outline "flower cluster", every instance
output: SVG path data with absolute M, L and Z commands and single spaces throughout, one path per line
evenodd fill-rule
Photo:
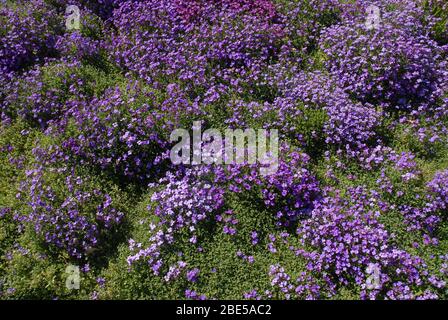
M 433 180 L 428 183 L 428 188 L 437 196 L 434 200 L 434 204 L 437 209 L 446 211 L 448 204 L 448 186 L 447 182 L 448 176 L 448 171 L 444 170 L 446 171 L 437 172 Z
M 404 1 L 398 4 L 400 9 L 389 12 L 386 8 L 388 1 L 379 1 L 378 5 L 382 8 L 381 26 L 370 31 L 366 26 L 366 15 L 360 15 L 324 30 L 321 40 L 320 46 L 328 56 L 327 65 L 328 69 L 336 78 L 340 87 L 361 101 L 381 104 L 390 108 L 408 110 L 418 110 L 430 108 L 430 104 L 441 92 L 442 81 L 446 75 L 446 62 L 441 59 L 440 47 L 423 32 L 424 28 L 418 18 L 419 11 L 411 1 Z
M 125 2 L 114 13 L 113 21 L 119 33 L 114 36 L 110 45 L 116 61 L 125 68 L 136 73 L 150 83 L 168 82 L 176 78 L 184 83 L 185 89 L 197 95 L 198 91 L 213 92 L 223 85 L 227 90 L 243 90 L 244 86 L 254 85 L 263 70 L 278 50 L 283 33 L 280 27 L 269 19 L 272 4 L 267 1 L 177 1 L 166 0 L 162 1 Z M 197 12 L 193 10 L 195 3 L 201 5 L 201 9 Z M 257 12 L 267 11 L 266 14 L 253 14 Z
M 85 96 L 84 87 L 86 81 L 76 74 L 80 66 L 76 64 L 59 64 L 46 64 L 39 68 L 34 68 L 14 78 L 5 92 L 3 112 L 12 117 L 18 116 L 32 124 L 46 129 L 50 123 L 63 117 L 69 108 L 74 99 L 83 99 Z
M 381 213 L 378 207 L 378 200 L 374 195 L 370 195 L 360 188 L 350 190 L 347 201 L 338 194 L 324 198 L 314 209 L 309 220 L 304 221 L 297 231 L 303 243 L 311 246 L 316 251 L 297 250 L 295 253 L 308 259 L 308 268 L 310 272 L 322 273 L 329 286 L 330 291 L 340 285 L 347 285 L 352 281 L 362 288 L 362 295 L 366 298 L 374 298 L 383 297 L 393 299 L 407 299 L 418 298 L 422 287 L 431 282 L 425 263 L 421 258 L 413 256 L 392 244 L 393 237 L 379 221 Z M 418 288 L 415 292 L 411 287 Z M 438 296 L 433 291 L 432 296 Z
M 310 159 L 308 155 L 291 149 L 286 146 L 281 147 L 282 156 L 280 157 L 277 170 L 273 173 L 264 176 L 260 174 L 260 165 L 233 165 L 229 167 L 222 180 L 227 181 L 229 190 L 236 193 L 241 193 L 255 190 L 259 192 L 263 205 L 272 211 L 280 225 L 287 226 L 298 219 L 307 215 L 313 207 L 313 201 L 319 197 L 320 193 L 320 189 L 319 184 L 308 168 Z
M 54 54 L 54 47 L 56 40 L 56 32 L 57 25 L 61 23 L 54 11 L 47 7 L 43 1 L 33 1 L 25 8 L 25 13 L 18 9 L 3 7 L 0 8 L 1 35 L 0 46 L 0 72 L 17 71 L 21 70 L 33 64 L 42 62 L 43 58 L 50 56 Z
M 130 246 L 131 251 L 135 251 L 133 255 L 128 257 L 127 261 L 130 265 L 141 259 L 145 259 L 155 274 L 159 274 L 163 263 L 160 256 L 167 246 L 171 245 L 183 235 L 187 234 L 188 242 L 195 245 L 198 241 L 197 230 L 203 222 L 210 220 L 213 214 L 219 210 L 224 204 L 224 190 L 213 185 L 213 180 L 210 180 L 210 168 L 187 169 L 184 173 L 167 173 L 167 177 L 160 179 L 159 184 L 164 188 L 151 196 L 152 203 L 156 204 L 154 208 L 149 207 L 158 218 L 158 222 L 150 224 L 149 244 L 146 248 L 142 248 L 142 244 L 137 244 L 131 239 Z M 173 272 L 171 267 L 166 276 L 168 279 L 175 278 L 180 275 L 167 276 Z M 190 272 L 186 276 L 191 279 L 194 278 Z
M 104 170 L 111 170 L 115 175 L 125 178 L 141 181 L 146 181 L 149 177 L 157 156 L 165 142 L 160 137 L 155 129 L 156 123 L 152 113 L 153 107 L 150 101 L 155 95 L 151 92 L 145 93 L 146 103 L 138 104 L 138 94 L 134 94 L 132 86 L 125 95 L 119 88 L 111 89 L 105 93 L 104 98 L 94 99 L 88 103 L 78 102 L 68 111 L 75 119 L 73 125 L 79 134 L 75 136 L 70 136 L 63 142 L 63 146 L 72 152 L 73 156 L 79 157 L 81 161 L 95 165 Z
M 193 299 L 234 298 L 308 299 L 354 297 L 369 299 L 445 299 L 447 274 L 446 240 L 448 200 L 447 144 L 448 140 L 448 86 L 447 5 L 441 0 L 374 0 L 370 1 L 312 0 L 34 0 L 30 1 L 0 1 L 0 240 L 0 270 L 6 272 L 7 296 L 34 297 L 23 278 L 39 284 L 40 275 L 23 275 L 23 262 L 35 255 L 44 276 L 53 275 L 44 268 L 60 270 L 68 258 L 87 263 L 82 269 L 92 288 L 73 293 L 73 297 L 160 297 Z M 271 149 L 266 159 L 234 164 L 175 164 L 169 159 L 174 143 L 170 137 L 175 129 L 189 129 L 198 121 L 204 129 L 278 130 L 278 150 Z M 67 5 L 77 5 L 81 14 L 79 31 L 66 28 Z M 61 297 L 59 289 L 48 289 L 48 296 Z M 201 144 L 202 156 L 211 150 L 205 142 Z M 372 25 L 372 5 L 379 14 Z
M 80 259 L 93 252 L 100 249 L 102 234 L 105 230 L 113 231 L 122 221 L 124 214 L 114 207 L 113 199 L 99 188 L 95 187 L 85 178 L 79 175 L 74 170 L 60 164 L 66 157 L 63 151 L 58 148 L 43 149 L 38 147 L 34 151 L 37 161 L 35 167 L 26 171 L 26 180 L 22 183 L 17 197 L 26 199 L 27 207 L 23 215 L 16 217 L 19 221 L 31 224 L 35 232 L 49 245 L 61 250 L 65 250 L 72 257 Z

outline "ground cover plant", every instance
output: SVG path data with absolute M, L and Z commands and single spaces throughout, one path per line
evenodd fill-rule
M 79 0 L 46 0 L 12 1 L 0 1 L 0 299 L 448 299 L 448 3 L 443 0 Z M 194 123 L 221 132 L 230 129 L 278 130 L 278 167 L 266 176 L 261 163 L 173 163 L 169 154 L 175 144 L 169 136 L 178 128 L 192 129 Z M 79 28 L 70 27 L 73 12 L 66 8 L 79 8 Z

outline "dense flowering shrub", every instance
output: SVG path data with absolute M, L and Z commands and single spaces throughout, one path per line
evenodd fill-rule
M 100 27 L 90 15 L 86 14 L 82 16 L 82 27 L 80 31 L 62 33 L 65 29 L 63 15 L 42 1 L 32 1 L 23 13 L 20 9 L 24 4 L 20 2 L 14 9 L 2 8 L 5 19 L 9 19 L 13 23 L 5 24 L 5 28 L 0 60 L 0 81 L 2 85 L 2 91 L 0 95 L 0 101 L 2 120 L 13 118 L 18 115 L 33 123 L 45 128 L 49 121 L 60 118 L 68 108 L 66 104 L 70 97 L 84 98 L 88 87 L 79 71 L 82 67 L 81 60 L 100 61 L 103 47 L 102 42 L 98 35 Z M 62 57 L 60 61 L 56 61 L 55 57 Z M 14 45 L 12 41 L 19 42 Z
M 308 155 L 282 146 L 281 151 L 285 154 L 279 159 L 278 170 L 266 176 L 260 175 L 260 165 L 254 165 L 249 166 L 241 165 L 230 166 L 223 179 L 228 181 L 228 187 L 231 192 L 240 193 L 252 191 L 257 193 L 265 207 L 273 211 L 279 225 L 289 226 L 290 224 L 307 215 L 313 207 L 313 201 L 320 196 L 320 190 L 319 185 L 315 178 L 310 172 L 308 168 L 310 159 Z
M 81 77 L 74 75 L 78 66 L 74 65 L 56 64 L 47 64 L 40 68 L 34 68 L 15 78 L 10 85 L 10 90 L 5 90 L 4 107 L 4 112 L 12 117 L 18 116 L 35 125 L 44 128 L 52 121 L 61 118 L 68 109 L 69 101 L 75 97 L 79 99 L 83 97 L 83 87 L 85 84 Z
M 104 170 L 109 170 L 119 177 L 144 182 L 161 169 L 161 162 L 167 157 L 162 152 L 168 148 L 167 133 L 174 129 L 178 118 L 185 113 L 193 114 L 195 110 L 181 94 L 176 97 L 175 88 L 168 92 L 172 94 L 169 98 L 160 102 L 160 95 L 157 90 L 140 87 L 138 83 L 129 83 L 126 88 L 110 88 L 102 97 L 87 101 L 74 102 L 73 107 L 67 112 L 74 118 L 73 122 L 68 124 L 68 130 L 74 129 L 77 134 L 68 138 L 63 142 L 63 146 L 71 151 L 74 156 L 79 157 L 81 161 L 95 165 Z M 171 115 L 168 121 L 163 120 Z
M 30 4 L 22 9 L 21 7 L 16 8 L 0 7 L 0 20 L 1 24 L 0 31 L 1 36 L 0 49 L 0 69 L 2 73 L 8 71 L 18 71 L 31 65 L 38 62 L 42 62 L 42 59 L 50 55 L 54 54 L 54 47 L 56 39 L 56 32 L 60 30 L 61 21 L 53 10 L 44 4 L 43 1 L 30 1 Z
M 79 259 L 84 258 L 87 254 L 99 249 L 105 230 L 113 230 L 123 220 L 123 213 L 114 207 L 113 199 L 99 187 L 91 183 L 89 179 L 79 175 L 73 170 L 62 164 L 67 157 L 61 149 L 55 148 L 44 149 L 37 147 L 34 151 L 37 162 L 34 166 L 26 171 L 26 180 L 22 182 L 17 197 L 25 199 L 27 206 L 23 212 L 15 218 L 22 222 L 30 224 L 38 236 L 49 245 L 61 250 L 65 250 L 70 256 Z
M 349 190 L 349 200 L 345 200 L 338 195 L 334 197 L 328 197 L 318 204 L 311 214 L 311 218 L 303 223 L 297 231 L 303 242 L 318 250 L 309 252 L 297 251 L 298 255 L 304 255 L 309 259 L 308 268 L 311 272 L 324 273 L 324 277 L 332 289 L 341 284 L 347 285 L 351 280 L 362 288 L 362 296 L 369 298 L 377 298 L 383 294 L 385 298 L 398 299 L 416 298 L 420 289 L 414 292 L 412 288 L 424 286 L 431 282 L 433 278 L 427 277 L 426 265 L 421 259 L 393 246 L 391 236 L 378 220 L 381 211 L 375 209 L 376 205 L 376 199 L 360 188 Z M 368 279 L 373 272 L 372 267 L 377 269 L 377 284 L 372 284 Z M 429 291 L 425 291 L 424 295 L 430 297 L 437 297 L 436 293 Z
M 447 6 L 443 0 L 320 1 L 316 0 L 35 0 L 0 2 L 0 299 L 20 298 L 121 299 L 341 299 L 447 299 L 448 169 L 448 97 Z M 203 129 L 277 129 L 279 140 L 278 161 L 271 172 L 264 163 L 176 165 L 169 158 L 174 142 L 169 138 L 174 129 L 191 129 L 198 120 Z M 79 264 L 83 279 L 82 290 L 69 292 L 60 286 L 68 261 Z M 80 10 L 80 30 L 66 30 L 67 5 L 77 5 Z M 377 24 L 369 24 L 371 4 L 379 8 Z
M 448 205 L 448 186 L 447 181 L 448 177 L 448 173 L 445 169 L 445 171 L 437 172 L 433 180 L 428 183 L 428 188 L 437 196 L 434 200 L 434 206 L 440 210 L 446 210 Z
M 320 45 L 324 52 L 328 55 L 327 66 L 330 72 L 334 74 L 341 88 L 363 101 L 374 103 L 384 104 L 389 107 L 407 110 L 420 109 L 427 109 L 434 98 L 441 94 L 441 82 L 446 76 L 446 61 L 439 59 L 442 52 L 439 46 L 424 34 L 412 34 L 413 29 L 422 30 L 415 25 L 419 22 L 414 16 L 415 7 L 406 7 L 408 11 L 401 12 L 397 10 L 390 12 L 385 11 L 382 17 L 381 27 L 370 31 L 365 27 L 366 16 L 361 16 L 326 29 L 323 33 Z
M 69 5 L 77 5 L 80 9 L 88 11 L 96 14 L 103 19 L 107 19 L 111 17 L 114 9 L 118 8 L 121 3 L 127 0 L 93 0 L 95 1 L 89 0 L 46 0 L 51 4 L 57 8 L 57 9 L 65 11 L 65 8 Z
M 8 88 L 15 88 L 11 84 L 14 80 L 15 74 L 31 66 L 36 63 L 43 63 L 46 57 L 56 56 L 55 44 L 57 36 L 61 31 L 60 25 L 62 21 L 53 9 L 47 6 L 41 1 L 30 1 L 25 7 L 21 0 L 14 6 L 0 6 L 0 84 L 2 88 L 0 92 L 0 121 L 9 121 L 11 116 L 5 106 L 3 100 Z
M 190 243 L 195 244 L 198 242 L 196 231 L 200 223 L 209 220 L 212 214 L 216 214 L 223 205 L 224 201 L 224 189 L 213 186 L 211 181 L 206 177 L 210 175 L 210 168 L 205 167 L 186 171 L 181 177 L 176 174 L 167 173 L 169 174 L 159 182 L 163 187 L 163 189 L 153 194 L 151 200 L 156 204 L 154 210 L 155 216 L 159 218 L 159 222 L 150 224 L 150 231 L 149 244 L 146 248 L 142 248 L 142 243 L 136 243 L 131 238 L 129 245 L 133 255 L 127 258 L 128 263 L 132 264 L 139 260 L 145 259 L 155 274 L 159 274 L 164 262 L 161 256 L 162 250 L 165 250 L 167 246 L 174 243 L 182 232 L 187 232 Z M 171 266 L 165 276 L 165 280 L 168 281 L 179 276 L 181 270 L 175 266 Z M 185 267 L 184 263 L 180 260 L 179 267 Z
M 425 200 L 422 206 L 417 207 L 406 204 L 399 207 L 404 217 L 404 221 L 408 226 L 408 230 L 413 231 L 420 230 L 418 231 L 423 231 L 426 236 L 425 238 L 425 242 L 438 244 L 438 240 L 434 236 L 440 226 L 441 221 L 445 219 L 445 214 L 447 206 L 447 195 L 446 182 L 447 176 L 446 171 L 436 172 L 434 177 L 427 185 L 428 194 L 424 198 Z
M 149 243 L 144 249 L 141 244 L 136 244 L 133 240 L 129 243 L 131 250 L 138 252 L 127 258 L 130 264 L 143 258 L 147 259 L 156 274 L 163 264 L 160 251 L 169 245 L 173 245 L 180 234 L 194 245 L 199 241 L 197 231 L 199 224 L 208 221 L 215 221 L 223 225 L 223 233 L 230 235 L 235 235 L 235 228 L 238 222 L 233 216 L 232 210 L 223 211 L 225 202 L 226 190 L 232 193 L 255 192 L 254 201 L 261 200 L 261 204 L 270 209 L 278 221 L 278 225 L 287 226 L 308 214 L 311 209 L 313 200 L 318 197 L 320 190 L 316 181 L 305 168 L 309 159 L 307 155 L 296 152 L 291 152 L 280 164 L 277 172 L 265 177 L 260 174 L 259 167 L 255 165 L 231 165 L 225 170 L 211 166 L 201 166 L 170 173 L 155 185 L 164 188 L 151 196 L 151 201 L 155 202 L 154 215 L 159 218 L 157 223 L 149 223 L 150 234 Z M 258 242 L 256 232 L 252 236 L 252 241 Z M 227 185 L 226 189 L 218 185 Z M 281 150 L 287 151 L 286 147 Z
M 292 281 L 291 276 L 285 272 L 285 269 L 278 264 L 271 266 L 269 272 L 271 279 L 271 285 L 281 293 L 281 297 L 288 300 L 293 298 L 300 299 L 314 300 L 319 298 L 321 294 L 321 288 L 319 284 L 312 277 L 308 275 L 304 272 L 294 281 Z
M 86 37 L 83 37 L 81 33 L 77 31 L 66 34 L 58 38 L 57 42 L 55 46 L 58 51 L 62 55 L 67 59 L 73 59 L 79 61 L 83 59 L 96 58 L 100 53 L 102 44 L 100 41 L 91 39 Z

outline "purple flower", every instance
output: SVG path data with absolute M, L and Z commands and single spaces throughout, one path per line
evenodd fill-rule
M 187 271 L 187 280 L 191 282 L 196 282 L 198 278 L 200 271 L 198 268 L 194 268 L 194 269 Z

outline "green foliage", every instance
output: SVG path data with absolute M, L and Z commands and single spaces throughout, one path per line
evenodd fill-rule
M 448 4 L 443 0 L 425 0 L 423 3 L 423 7 L 428 14 L 438 19 L 438 20 L 432 29 L 432 36 L 436 41 L 442 45 L 448 44 Z

